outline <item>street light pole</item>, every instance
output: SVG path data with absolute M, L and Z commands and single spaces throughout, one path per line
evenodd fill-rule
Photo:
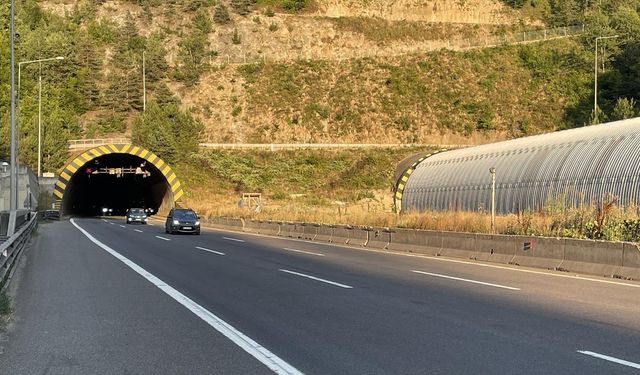
M 489 170 L 492 180 L 491 203 L 491 233 L 494 234 L 496 233 L 496 177 L 496 168 L 492 166 Z
M 16 140 L 15 117 L 15 64 L 14 45 L 15 41 L 14 18 L 14 0 L 10 0 L 10 87 L 11 91 L 10 96 L 10 155 L 11 166 L 10 187 L 10 217 L 7 233 L 8 237 L 14 234 L 17 215 L 17 203 L 18 199 L 17 188 L 17 173 L 18 171 L 16 158 Z
M 65 60 L 63 56 L 59 56 L 57 57 L 34 60 L 24 61 L 18 63 L 18 104 L 19 104 L 20 95 L 21 75 L 21 66 L 32 63 L 39 63 L 39 77 L 38 84 L 39 88 L 38 97 L 39 98 L 38 103 L 39 112 L 38 113 L 38 164 L 37 168 L 38 172 L 38 177 L 41 177 L 42 139 L 42 63 L 45 62 Z M 18 105 L 18 113 L 20 113 L 20 106 Z M 18 120 L 20 117 L 18 115 Z
M 145 62 L 146 56 L 145 58 L 146 51 L 143 51 L 142 57 L 143 69 L 143 112 L 147 111 L 146 110 L 146 60 Z
M 38 97 L 38 140 L 37 177 L 41 177 L 41 155 L 42 139 L 41 141 L 42 135 L 42 76 L 41 63 L 39 63 L 39 77 L 38 84 L 39 88 Z
M 597 93 L 598 89 L 598 41 L 601 40 L 617 38 L 620 36 L 618 34 L 613 36 L 601 37 L 596 37 L 595 40 L 594 66 L 594 114 L 596 121 L 598 118 L 598 97 Z

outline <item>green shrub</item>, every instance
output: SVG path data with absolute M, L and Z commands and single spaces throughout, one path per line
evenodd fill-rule
M 289 11 L 295 11 L 293 12 L 299 11 L 307 7 L 309 2 L 308 0 L 284 0 L 282 4 L 283 8 Z

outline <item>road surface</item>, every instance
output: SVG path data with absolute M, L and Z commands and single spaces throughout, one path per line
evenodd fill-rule
M 63 220 L 41 226 L 14 284 L 16 296 L 14 319 L 1 343 L 0 374 L 215 374 L 305 373 L 314 374 L 639 374 L 640 364 L 640 283 L 444 258 L 412 256 L 271 237 L 203 229 L 202 236 L 165 234 L 162 224 L 128 225 L 118 218 Z

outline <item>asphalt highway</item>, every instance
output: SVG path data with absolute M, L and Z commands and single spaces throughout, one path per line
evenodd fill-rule
M 126 225 L 122 219 L 67 219 L 41 226 L 36 240 L 26 257 L 15 284 L 15 318 L 1 344 L 0 374 L 96 373 L 239 374 L 274 373 L 341 374 L 636 374 L 640 373 L 640 283 L 438 257 L 411 256 L 280 238 L 204 229 L 201 236 L 165 234 L 162 224 Z

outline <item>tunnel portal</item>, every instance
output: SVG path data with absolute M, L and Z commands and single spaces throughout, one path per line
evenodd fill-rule
M 92 216 L 101 215 L 105 209 L 111 215 L 123 215 L 128 208 L 135 207 L 147 208 L 157 212 L 166 212 L 173 207 L 183 194 L 181 185 L 171 167 L 154 154 L 146 149 L 130 145 L 107 145 L 90 149 L 77 157 L 65 167 L 56 183 L 54 194 L 61 203 L 61 211 L 63 215 Z

